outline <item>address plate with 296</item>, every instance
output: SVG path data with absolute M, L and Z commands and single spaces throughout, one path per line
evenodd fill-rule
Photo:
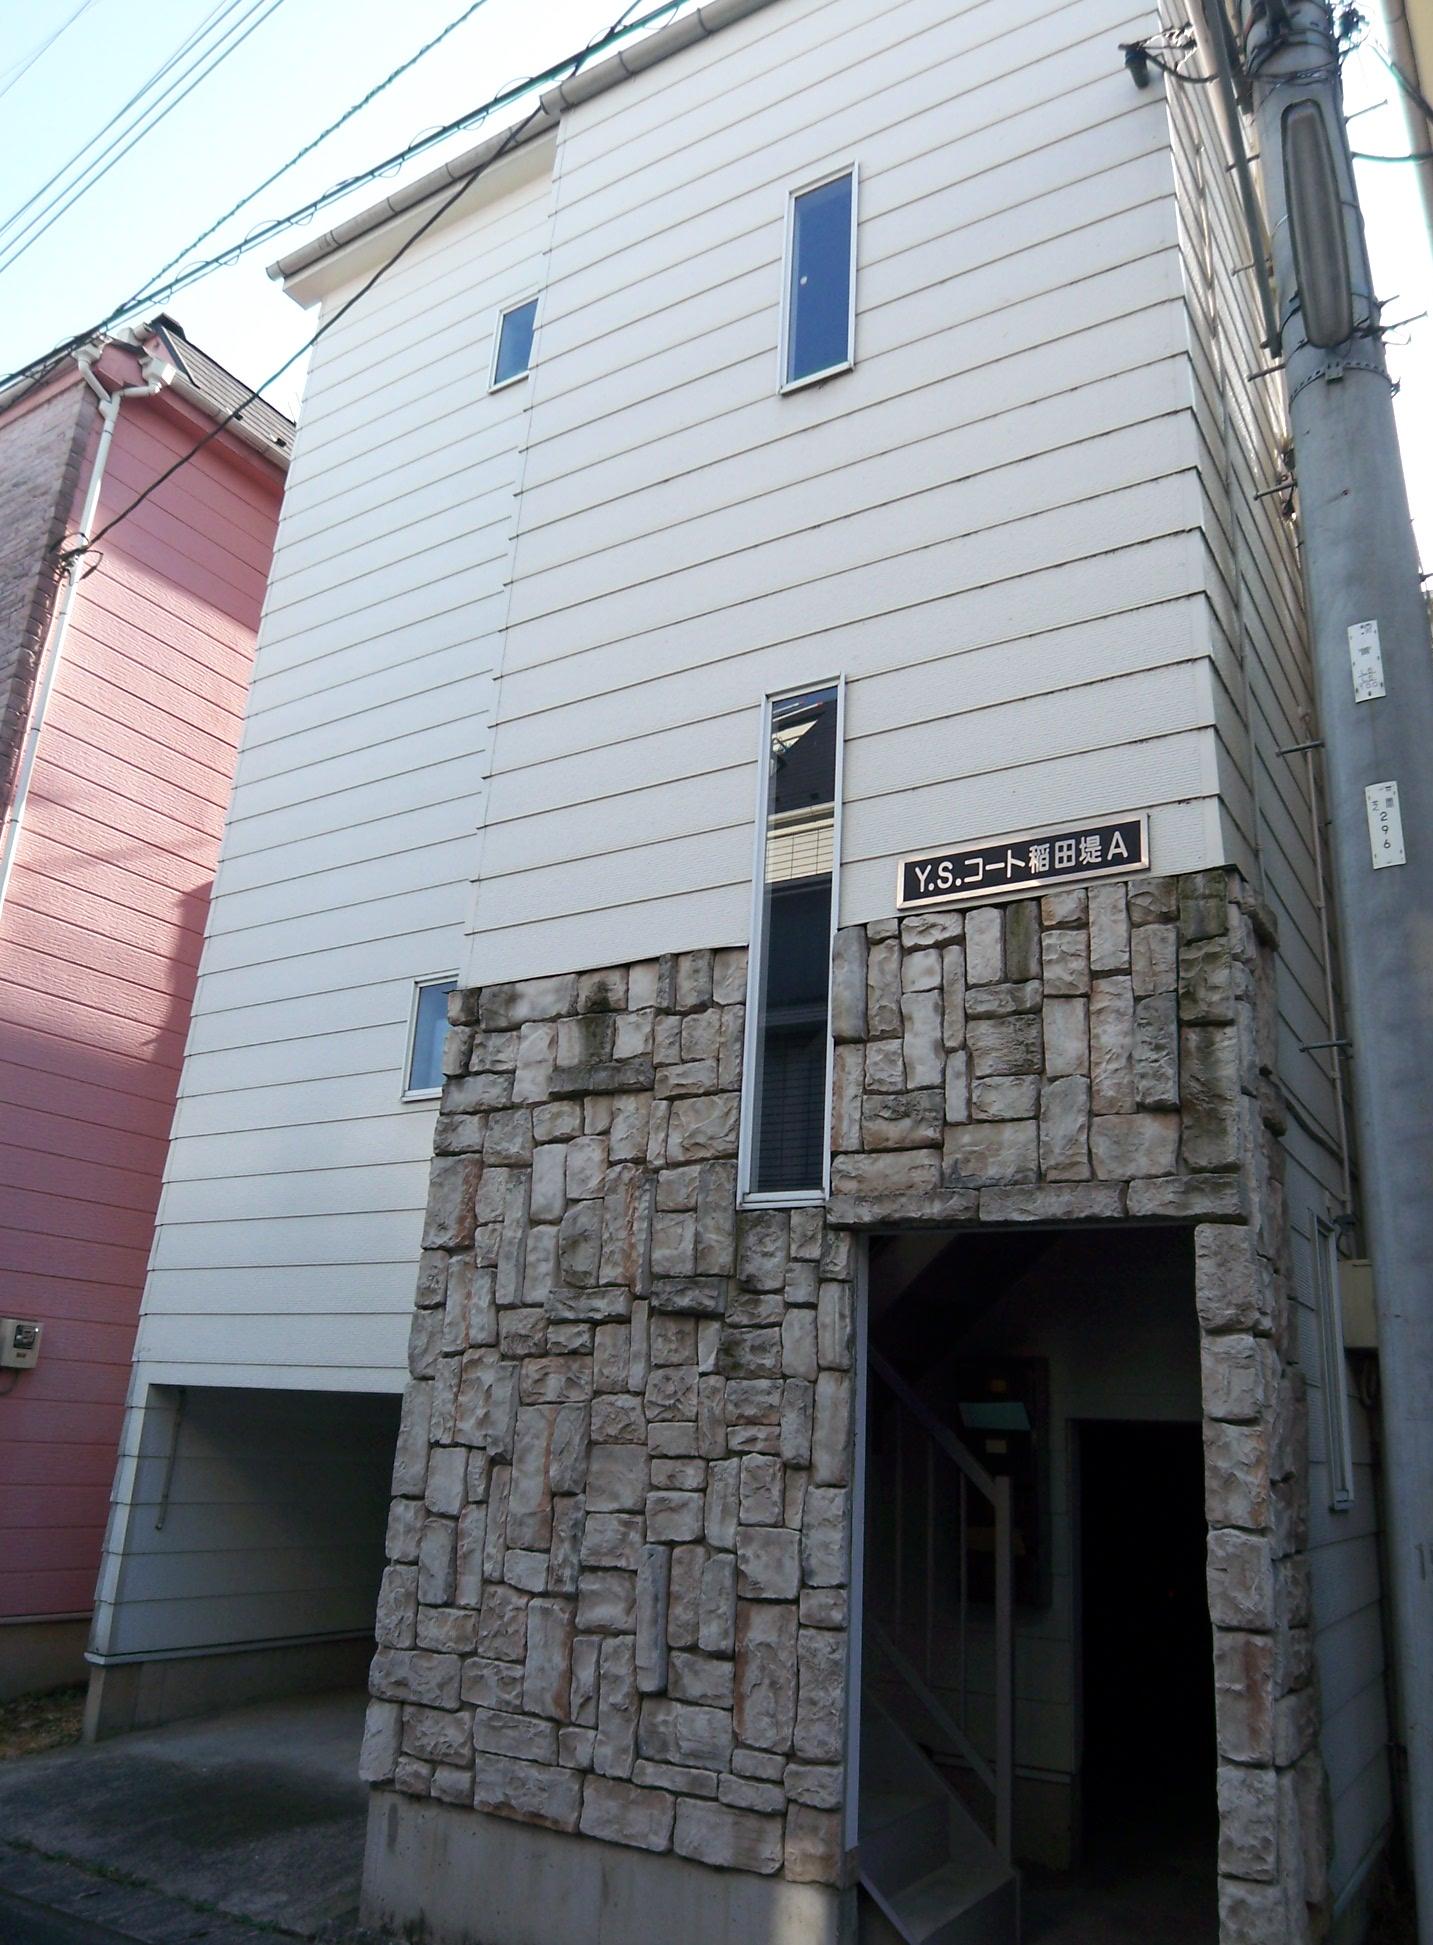
M 903 857 L 898 864 L 897 908 L 906 911 L 930 906 L 983 901 L 1015 893 L 1033 892 L 1064 884 L 1135 874 L 1149 869 L 1148 822 L 1145 814 L 1134 814 L 1103 822 L 1084 824 L 1053 831 L 1031 833 L 994 843 L 980 842 Z

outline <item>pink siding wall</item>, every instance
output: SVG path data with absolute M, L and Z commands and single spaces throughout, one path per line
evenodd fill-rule
M 282 487 L 282 473 L 227 437 L 216 441 L 102 543 L 102 564 L 83 581 L 42 736 L 0 938 L 0 1312 L 44 1320 L 42 1360 L 0 1400 L 0 1617 L 87 1614 L 92 1601 L 129 1365 L 212 877 L 214 873 Z M 121 509 L 209 425 L 170 395 L 124 402 L 106 470 L 100 522 Z

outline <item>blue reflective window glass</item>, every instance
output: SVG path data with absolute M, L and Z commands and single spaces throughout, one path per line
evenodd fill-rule
M 418 986 L 406 1092 L 416 1092 L 441 1088 L 443 1079 L 442 1068 L 443 1047 L 447 1029 L 447 995 L 455 988 L 456 980 L 426 982 Z
M 534 298 L 502 314 L 492 382 L 495 387 L 523 375 L 528 371 L 531 361 L 537 299 Z
M 851 361 L 851 301 L 854 253 L 852 223 L 853 176 L 848 174 L 800 194 L 794 199 L 787 337 L 787 384 Z

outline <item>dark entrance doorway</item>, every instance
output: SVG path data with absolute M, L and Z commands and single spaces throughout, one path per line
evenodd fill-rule
M 1083 1881 L 1087 1892 L 1116 1894 L 1106 1925 L 1127 1911 L 1132 1930 L 1107 1930 L 1108 1938 L 1140 1937 L 1143 1886 L 1158 1896 L 1165 1937 L 1170 1890 L 1179 1886 L 1177 1939 L 1216 1940 L 1217 1807 L 1212 1644 L 1205 1576 L 1206 1539 L 1202 1434 L 1197 1423 L 1086 1422 L 1076 1427 L 1079 1522 L 1079 1607 L 1082 1739 L 1080 1782 Z

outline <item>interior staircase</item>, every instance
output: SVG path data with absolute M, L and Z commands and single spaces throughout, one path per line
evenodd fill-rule
M 890 1494 L 883 1559 L 868 1557 L 859 1762 L 859 1940 L 866 1945 L 1018 1945 L 1020 1934 L 1019 1878 L 1012 1861 L 1013 1714 L 1013 1603 L 1009 1480 L 993 1478 L 882 1356 L 871 1352 L 871 1380 L 899 1421 L 892 1479 L 871 1483 Z M 974 1493 L 989 1505 L 993 1519 L 994 1600 L 986 1611 L 994 1648 L 993 1745 L 978 1746 L 968 1709 L 966 1654 L 968 1499 Z M 959 1654 L 953 1691 L 949 1666 L 938 1669 L 933 1618 L 937 1574 L 944 1577 L 943 1597 L 957 1603 Z M 960 1768 L 961 1795 L 927 1752 L 948 1750 Z M 905 1596 L 914 1569 L 922 1598 L 913 1618 Z M 985 1823 L 970 1805 L 984 1804 Z
M 866 1701 L 861 1714 L 860 1884 L 867 1896 L 861 1901 L 858 1935 L 862 1945 L 1014 1945 L 1019 1937 L 1019 1888 L 1017 1875 L 916 1744 L 878 1702 Z

